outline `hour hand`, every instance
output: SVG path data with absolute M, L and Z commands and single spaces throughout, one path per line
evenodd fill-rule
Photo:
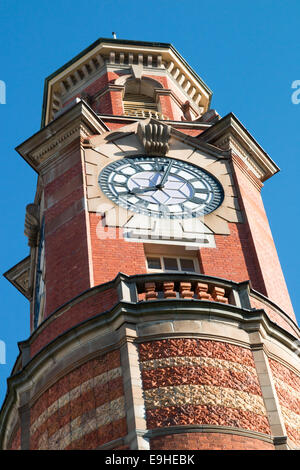
M 155 185 L 150 187 L 140 188 L 133 188 L 130 192 L 134 194 L 137 194 L 146 192 L 151 191 L 155 191 L 156 189 Z

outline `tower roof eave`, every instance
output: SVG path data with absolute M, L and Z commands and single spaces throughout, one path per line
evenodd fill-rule
M 54 87 L 61 83 L 65 78 L 69 78 L 71 73 L 81 66 L 102 54 L 107 54 L 109 50 L 120 51 L 124 52 L 129 51 L 143 52 L 151 54 L 155 51 L 161 54 L 164 62 L 174 63 L 174 71 L 179 65 L 180 69 L 193 84 L 197 91 L 195 95 L 202 94 L 207 108 L 209 108 L 212 96 L 212 92 L 200 77 L 189 65 L 172 44 L 168 43 L 152 42 L 129 40 L 122 40 L 107 38 L 100 38 L 81 52 L 45 79 L 41 127 L 44 127 L 49 121 L 49 102 L 53 100 Z
M 202 133 L 199 137 L 200 140 L 228 149 L 233 149 L 239 152 L 245 162 L 251 170 L 256 169 L 259 179 L 263 182 L 265 181 L 281 170 L 272 159 L 235 115 L 234 113 L 230 112 L 216 123 Z

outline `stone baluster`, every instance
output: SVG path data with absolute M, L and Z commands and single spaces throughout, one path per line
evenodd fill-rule
M 189 282 L 180 282 L 180 295 L 183 299 L 184 298 L 190 299 L 194 297 L 194 293 L 195 292 L 191 291 L 191 283 Z
M 115 64 L 115 52 L 110 52 L 109 59 L 109 63 L 111 64 Z
M 198 282 L 196 286 L 196 294 L 198 299 L 203 300 L 212 300 L 211 296 L 208 292 L 208 284 Z
M 198 105 L 201 99 L 201 94 L 199 93 L 198 92 L 195 96 L 194 101 L 196 105 Z
M 153 300 L 157 299 L 158 294 L 156 291 L 156 286 L 155 282 L 147 282 L 149 283 L 145 283 L 145 299 L 148 300 Z
M 174 282 L 167 282 L 169 281 L 165 282 L 164 281 L 163 286 L 164 298 L 168 299 L 171 298 L 176 298 L 176 293 L 174 290 Z
M 214 288 L 213 286 L 212 297 L 214 301 L 223 303 L 228 304 L 228 298 L 225 297 L 225 289 L 218 287 L 215 286 Z

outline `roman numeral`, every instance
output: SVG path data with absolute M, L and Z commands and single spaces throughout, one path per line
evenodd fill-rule
M 204 199 L 198 198 L 194 196 L 194 197 L 190 199 L 190 202 L 197 204 L 205 204 L 206 200 Z
M 199 189 L 195 189 L 195 193 L 198 194 L 196 193 L 203 194 L 209 194 L 213 191 L 211 191 L 205 188 L 201 189 L 201 188 Z

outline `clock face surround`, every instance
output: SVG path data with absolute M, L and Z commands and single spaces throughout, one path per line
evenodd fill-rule
M 172 219 L 179 219 L 197 217 L 208 214 L 220 206 L 224 198 L 223 188 L 216 178 L 206 171 L 194 165 L 187 162 L 166 157 L 146 156 L 132 156 L 115 161 L 104 168 L 99 175 L 99 185 L 104 194 L 115 203 L 131 211 L 153 217 Z

